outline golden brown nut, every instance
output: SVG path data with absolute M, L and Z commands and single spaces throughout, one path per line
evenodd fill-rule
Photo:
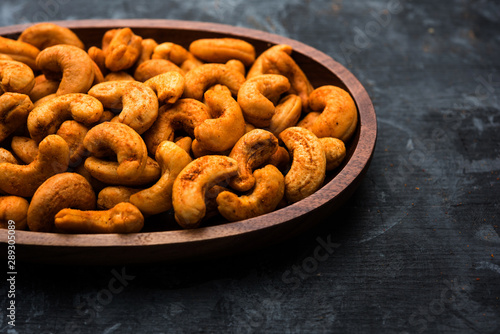
M 184 71 L 172 62 L 164 59 L 151 59 L 145 61 L 139 65 L 136 69 L 134 73 L 134 77 L 137 81 L 144 82 L 149 79 L 160 74 L 172 71 L 178 72 L 179 74 L 184 75 Z
M 37 70 L 36 63 L 36 58 L 40 51 L 39 49 L 27 43 L 7 38 L 0 36 L 0 54 L 8 55 L 10 57 L 14 60 L 21 62 L 29 66 L 33 70 Z
M 102 115 L 103 111 L 103 106 L 99 100 L 86 94 L 75 93 L 57 96 L 42 104 L 37 105 L 30 113 L 27 120 L 28 129 L 31 137 L 36 141 L 39 142 L 49 134 L 54 134 L 64 121 L 73 119 L 86 125 L 90 125 L 98 121 Z
M 261 165 L 266 161 L 274 154 L 278 147 L 278 140 L 271 132 L 261 129 L 255 129 L 242 136 L 233 147 L 229 156 L 238 162 L 238 174 L 232 178 L 229 184 L 233 189 L 240 191 L 249 191 L 255 184 L 255 179 L 253 175 L 253 169 Z
M 29 114 L 33 107 L 32 103 L 27 95 L 15 93 L 6 93 L 0 96 L 0 143 L 24 124 L 25 124 Z
M 141 190 L 129 187 L 121 186 L 108 186 L 99 191 L 97 199 L 97 208 L 103 210 L 107 210 L 112 208 L 118 204 L 124 202 L 129 202 L 130 196 Z
M 209 107 L 214 118 L 205 120 L 195 128 L 194 134 L 196 139 L 193 143 L 197 142 L 203 149 L 216 152 L 220 152 L 231 149 L 238 140 L 245 132 L 245 121 L 240 106 L 232 96 L 228 88 L 223 86 L 218 86 L 218 88 L 209 90 L 204 94 L 205 102 Z
M 88 94 L 98 99 L 102 103 L 104 107 L 116 110 L 121 110 L 116 121 L 129 126 L 140 134 L 144 133 L 155 121 L 158 115 L 158 100 L 156 95 L 152 89 L 140 82 L 132 81 L 113 81 L 111 82 L 104 82 L 94 86 L 89 90 Z
M 324 137 L 319 139 L 323 146 L 325 152 L 326 162 L 326 170 L 330 171 L 336 168 L 341 164 L 344 159 L 346 155 L 346 149 L 345 145 L 343 141 L 339 139 L 330 137 Z
M 169 141 L 164 141 L 158 146 L 155 157 L 160 166 L 162 171 L 162 175 L 156 184 L 151 187 L 138 192 L 130 196 L 130 203 L 134 204 L 144 215 L 152 215 L 161 213 L 172 209 L 172 188 L 175 179 L 184 167 L 189 164 L 192 160 L 188 153 L 174 143 Z
M 239 72 L 243 75 L 245 76 L 246 75 L 246 71 L 245 66 L 240 60 L 235 59 L 231 59 L 225 63 L 225 65 Z
M 200 59 L 210 63 L 224 63 L 232 59 L 240 60 L 245 66 L 249 66 L 255 61 L 255 50 L 252 44 L 240 39 L 232 38 L 211 38 L 209 39 L 199 39 L 192 42 L 189 47 L 190 52 Z
M 151 155 L 155 154 L 158 145 L 165 140 L 173 141 L 174 139 L 175 131 L 183 129 L 189 136 L 194 136 L 194 128 L 210 117 L 210 111 L 208 106 L 201 102 L 193 99 L 180 99 L 173 106 L 165 105 L 160 108 L 158 118 L 151 128 L 144 134 L 144 140 Z
M 31 91 L 35 84 L 35 79 L 34 74 L 31 68 L 27 65 L 21 62 L 12 60 L 0 60 L 0 94 L 4 92 L 13 92 L 23 94 L 27 94 Z
M 108 210 L 102 211 L 97 211 L 69 209 L 63 209 L 56 214 L 54 222 L 56 228 L 62 232 L 71 233 L 135 233 L 140 232 L 144 225 L 144 218 L 140 211 L 132 204 L 123 202 L 118 204 L 114 207 Z
M 357 121 L 357 108 L 351 96 L 344 90 L 335 86 L 328 85 L 317 88 L 309 97 L 310 108 L 317 113 L 309 113 L 298 125 L 306 128 L 310 130 L 318 137 L 332 137 L 341 139 L 343 141 L 348 141 L 356 129 Z
M 89 89 L 94 81 L 94 63 L 87 53 L 83 50 L 74 46 L 61 44 L 49 47 L 41 51 L 36 58 L 36 65 L 48 79 L 55 80 L 60 80 L 60 84 L 56 94 L 61 95 L 72 93 L 86 93 Z
M 174 139 L 175 144 L 177 145 L 184 150 L 189 154 L 191 150 L 192 141 L 193 141 L 191 137 L 187 136 L 183 137 L 182 137 Z
M 46 96 L 56 93 L 59 86 L 60 82 L 55 80 L 49 80 L 42 74 L 35 77 L 35 82 L 34 86 L 28 94 L 32 102 L 34 103 Z
M 152 59 L 165 59 L 171 61 L 182 69 L 187 72 L 188 71 L 203 64 L 200 60 L 196 59 L 196 57 L 190 52 L 180 45 L 173 43 L 169 42 L 165 42 L 160 44 L 156 46 L 152 55 Z
M 11 142 L 11 146 L 12 150 L 16 156 L 20 158 L 25 164 L 29 164 L 35 160 L 38 154 L 38 143 L 34 140 L 28 137 L 14 136 Z
M 284 97 L 279 101 L 277 106 L 276 106 L 274 114 L 270 120 L 269 129 L 273 134 L 277 136 L 286 128 L 296 126 L 300 118 L 302 111 L 302 102 L 299 96 L 294 94 L 291 94 Z
M 154 52 L 154 50 L 158 44 L 154 39 L 148 38 L 147 39 L 143 39 L 141 43 L 142 47 L 141 49 L 141 53 L 135 65 L 136 67 L 143 63 L 144 62 L 151 59 L 152 55 Z
M 118 162 L 118 166 L 116 170 L 117 175 L 124 179 L 137 179 L 145 169 L 148 155 L 146 146 L 140 135 L 127 125 L 120 123 L 106 122 L 95 126 L 88 131 L 83 141 L 85 148 L 97 159 L 112 156 L 113 151 Z M 94 177 L 99 178 L 89 170 Z
M 102 47 L 106 57 L 105 60 L 105 64 L 108 69 L 115 72 L 127 69 L 133 66 L 137 59 L 138 59 L 142 49 L 142 37 L 134 34 L 130 28 L 124 28 L 117 31 L 105 49 Z
M 26 229 L 27 223 L 27 215 L 29 203 L 25 198 L 17 196 L 0 196 L 0 228 L 8 228 L 9 221 L 14 221 L 16 230 L 22 230 Z
M 245 81 L 245 77 L 239 72 L 231 67 L 221 64 L 204 64 L 191 70 L 185 74 L 185 80 L 186 86 L 184 92 L 184 97 L 197 99 L 201 101 L 204 96 L 204 93 L 212 86 L 219 84 L 227 86 L 233 95 L 237 95 L 241 86 Z
M 221 192 L 217 197 L 218 210 L 224 217 L 230 221 L 235 221 L 247 219 L 271 212 L 277 207 L 284 195 L 285 187 L 284 178 L 280 171 L 272 165 L 268 165 L 263 168 L 256 170 L 253 174 L 256 180 L 254 189 L 247 195 L 240 196 L 228 191 Z
M 160 178 L 161 170 L 158 163 L 153 159 L 149 157 L 147 158 L 146 165 L 142 172 L 135 178 L 126 178 L 118 174 L 119 163 L 115 161 L 109 161 L 97 158 L 91 156 L 86 159 L 84 165 L 85 169 L 90 173 L 90 175 L 98 181 L 107 185 L 115 185 L 132 186 L 130 187 L 148 185 L 155 182 Z
M 103 50 L 95 46 L 91 46 L 88 50 L 87 52 L 89 56 L 99 68 L 102 74 L 107 73 L 107 69 L 105 65 L 105 54 Z
M 19 163 L 15 156 L 8 150 L 4 148 L 0 147 L 0 163 L 5 162 L 13 164 L 19 164 Z
M 175 71 L 170 71 L 156 76 L 145 81 L 144 84 L 149 87 L 157 94 L 159 101 L 166 103 L 172 104 L 176 102 L 181 96 L 184 90 L 185 82 L 183 75 Z
M 292 157 L 292 164 L 290 169 L 285 176 L 285 197 L 289 203 L 294 203 L 310 195 L 322 186 L 326 172 L 326 161 L 324 149 L 320 141 L 313 133 L 306 129 L 299 127 L 291 127 L 281 132 L 279 136 L 289 150 Z
M 68 145 L 64 139 L 56 135 L 49 135 L 40 143 L 37 157 L 33 162 L 28 165 L 21 165 L 6 163 L 0 163 L 0 190 L 8 194 L 25 197 L 29 197 L 33 195 L 38 187 L 48 178 L 55 174 L 63 172 L 67 170 L 69 162 L 69 150 Z
M 61 210 L 65 208 L 75 208 L 85 210 L 91 210 L 95 208 L 96 200 L 94 191 L 86 179 L 81 175 L 74 173 L 61 173 L 51 177 L 41 184 L 34 194 L 30 203 L 28 211 L 27 223 L 30 230 L 40 232 L 51 232 L 54 228 L 54 216 Z
M 258 127 L 268 127 L 275 112 L 275 107 L 274 103 L 277 102 L 281 95 L 290 89 L 290 85 L 289 81 L 285 76 L 274 74 L 266 74 L 253 77 L 244 82 L 239 90 L 237 100 L 241 107 L 246 121 Z
M 195 159 L 184 168 L 177 177 L 174 182 L 172 194 L 173 206 L 175 214 L 175 218 L 179 225 L 184 228 L 194 228 L 198 227 L 206 212 L 205 197 L 205 192 L 216 184 L 229 179 L 237 173 L 237 163 L 234 159 L 224 156 L 210 155 L 212 156 L 205 156 Z
M 48 47 L 60 44 L 72 45 L 84 50 L 84 44 L 74 32 L 67 28 L 53 23 L 44 22 L 42 23 L 35 24 L 25 29 L 18 38 L 18 41 L 28 43 L 36 47 L 40 50 L 42 50 Z
M 69 166 L 73 168 L 79 165 L 83 162 L 85 157 L 89 155 L 83 144 L 83 141 L 88 131 L 88 128 L 82 124 L 73 120 L 69 120 L 62 123 L 58 130 L 56 134 L 63 138 L 68 144 L 70 152 L 70 157 Z

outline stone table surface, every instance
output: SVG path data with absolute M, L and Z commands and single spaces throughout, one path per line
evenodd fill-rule
M 500 2 L 484 0 L 450 0 L 446 1 L 414 0 L 324 0 L 258 1 L 226 0 L 190 1 L 1 0 L 0 5 L 0 26 L 52 20 L 138 18 L 173 19 L 224 23 L 271 32 L 304 42 L 326 53 L 349 69 L 365 86 L 373 101 L 378 119 L 378 136 L 375 154 L 366 177 L 346 205 L 306 233 L 284 243 L 251 253 L 217 260 L 190 263 L 92 267 L 19 263 L 16 281 L 16 327 L 7 324 L 7 284 L 1 284 L 0 333 L 366 333 L 500 333 L 500 209 Z M 326 243 L 331 249 L 329 257 L 316 261 L 317 247 Z

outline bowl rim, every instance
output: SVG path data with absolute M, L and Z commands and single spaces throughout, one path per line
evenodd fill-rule
M 211 241 L 243 235 L 276 226 L 305 215 L 332 201 L 346 191 L 350 185 L 366 172 L 374 152 L 377 135 L 377 124 L 375 111 L 367 91 L 353 74 L 330 56 L 315 48 L 296 40 L 275 34 L 250 28 L 217 23 L 182 20 L 154 19 L 90 19 L 85 20 L 51 21 L 50 22 L 73 29 L 98 28 L 118 28 L 116 27 L 171 29 L 191 31 L 203 30 L 236 38 L 252 38 L 275 44 L 289 44 L 297 52 L 319 63 L 330 71 L 345 85 L 355 101 L 358 108 L 358 119 L 359 135 L 358 142 L 348 162 L 336 176 L 313 194 L 296 203 L 264 215 L 240 221 L 188 230 L 145 232 L 126 234 L 64 234 L 16 230 L 16 245 L 43 246 L 86 247 L 154 246 L 159 245 L 189 244 L 204 241 Z M 0 36 L 18 34 L 35 23 L 22 24 L 0 27 Z M 7 230 L 1 233 L 0 243 L 7 243 Z

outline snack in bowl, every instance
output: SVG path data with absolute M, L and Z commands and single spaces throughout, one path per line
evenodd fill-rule
M 101 103 L 104 109 L 97 116 L 82 123 L 89 129 L 82 138 L 83 147 L 72 141 L 71 147 L 80 147 L 79 159 L 69 159 L 69 145 L 53 153 L 60 163 L 48 173 L 39 173 L 39 156 L 29 165 L 15 165 L 10 162 L 0 162 L 0 171 L 9 170 L 9 180 L 25 173 L 36 180 L 36 187 L 19 194 L 15 185 L 0 188 L 7 195 L 22 196 L 29 202 L 39 186 L 52 176 L 84 169 L 89 177 L 104 183 L 102 188 L 91 187 L 95 195 L 87 209 L 67 206 L 50 215 L 45 223 L 62 233 L 121 233 L 140 232 L 148 223 L 148 217 L 171 210 L 181 228 L 198 228 L 208 217 L 219 213 L 222 221 L 237 221 L 264 214 L 299 201 L 312 194 L 324 184 L 329 159 L 334 161 L 328 169 L 335 169 L 345 156 L 345 145 L 324 144 L 318 137 L 332 137 L 320 127 L 323 118 L 346 124 L 336 124 L 343 132 L 333 132 L 339 141 L 349 139 L 357 125 L 356 107 L 348 93 L 339 87 L 332 88 L 313 87 L 304 72 L 293 58 L 292 48 L 287 45 L 274 45 L 258 55 L 248 42 L 232 38 L 194 40 L 184 46 L 136 35 L 131 28 L 112 29 L 104 34 L 100 45 L 87 45 L 87 51 L 63 43 L 40 48 L 35 60 L 36 68 L 34 74 L 59 82 L 57 91 L 41 97 L 42 101 L 35 107 L 37 111 L 47 109 L 43 116 L 49 117 L 54 108 L 48 106 L 71 94 L 82 94 Z M 45 138 L 65 138 L 54 134 L 64 121 L 83 122 L 66 110 L 63 117 L 58 112 L 56 128 L 28 123 L 19 126 L 38 130 L 28 134 L 40 144 L 39 155 L 47 151 Z M 96 212 L 97 194 L 107 186 L 131 188 L 119 203 Z M 116 221 L 116 228 L 104 228 L 102 224 L 106 219 Z M 0 144 L 8 150 L 13 151 L 10 136 Z M 98 73 L 109 78 L 126 78 L 128 81 L 96 79 Z M 130 225 L 113 217 L 131 215 Z M 21 79 L 35 83 L 35 76 Z M 165 66 L 147 65 L 154 63 L 169 64 Z M 56 194 L 47 191 L 49 199 Z M 116 115 L 106 118 L 110 111 Z M 339 95 L 342 102 L 335 102 Z

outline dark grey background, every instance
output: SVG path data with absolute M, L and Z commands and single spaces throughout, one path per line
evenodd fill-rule
M 497 1 L 474 0 L 437 1 L 423 0 L 324 1 L 318 0 L 266 1 L 221 0 L 197 1 L 134 1 L 2 0 L 0 4 L 0 26 L 39 21 L 96 18 L 159 18 L 218 22 L 263 30 L 296 39 L 325 52 L 348 68 L 365 86 L 373 101 L 378 116 L 379 134 L 373 162 L 361 186 L 344 208 L 299 238 L 252 254 L 201 263 L 115 267 L 61 267 L 26 264 L 19 265 L 17 279 L 17 318 L 15 330 L 8 327 L 5 312 L 7 298 L 5 284 L 0 290 L 2 301 L 0 327 L 2 333 L 333 333 L 379 332 L 384 333 L 500 333 L 500 240 L 499 236 L 500 152 L 500 5 Z M 319 258 L 316 248 L 330 241 L 330 253 Z

